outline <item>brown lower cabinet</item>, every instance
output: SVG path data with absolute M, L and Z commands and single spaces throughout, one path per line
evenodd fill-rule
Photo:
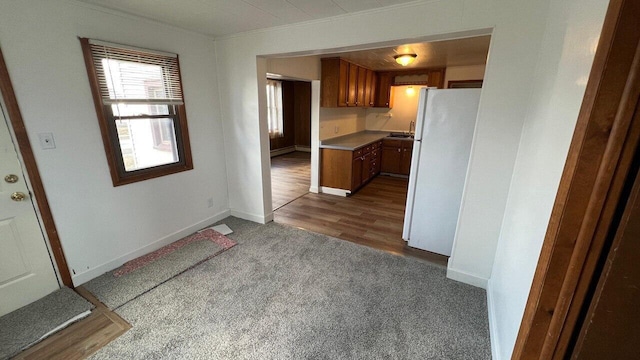
M 381 172 L 402 175 L 409 175 L 413 145 L 413 140 L 384 139 L 382 145 L 381 168 Z
M 381 168 L 381 153 L 380 149 L 382 145 L 382 141 L 377 141 L 353 150 L 321 149 L 321 173 L 320 186 L 347 190 L 352 192 L 356 191 L 379 173 Z

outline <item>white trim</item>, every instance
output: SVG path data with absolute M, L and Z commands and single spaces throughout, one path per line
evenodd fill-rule
M 294 152 L 296 150 L 294 146 L 290 146 L 288 147 L 272 150 L 270 150 L 270 157 L 274 157 L 277 156 Z
M 225 218 L 233 214 L 229 209 L 224 211 L 163 237 L 152 243 L 112 260 L 80 273 L 72 274 L 72 281 L 75 287 L 84 283 L 118 267 L 128 261 L 149 253 L 191 234 L 199 230 Z
M 316 186 L 312 186 L 309 188 L 309 192 L 317 194 L 320 193 L 319 188 Z
M 250 214 L 245 212 L 235 210 L 231 210 L 230 212 L 231 216 L 237 217 L 246 220 L 262 224 L 265 224 L 271 221 L 273 221 L 273 214 L 272 212 L 265 215 Z
M 345 197 L 349 194 L 351 194 L 352 193 L 348 190 L 334 188 L 321 186 L 320 189 L 322 193 L 323 193 Z
M 307 146 L 297 145 L 294 146 L 295 150 L 295 151 L 306 152 L 310 153 L 311 151 L 311 147 Z
M 489 279 L 487 287 L 487 301 L 488 313 L 489 327 L 490 339 L 492 355 L 492 359 L 497 360 L 501 360 L 500 351 L 500 345 L 498 337 L 497 322 L 495 309 L 494 304 L 495 304 L 492 297 L 493 290 L 492 283 L 491 279 Z
M 446 273 L 447 278 L 464 283 L 477 287 L 485 289 L 487 288 L 488 279 L 476 276 L 476 275 L 452 268 L 449 263 L 447 267 L 447 275 Z

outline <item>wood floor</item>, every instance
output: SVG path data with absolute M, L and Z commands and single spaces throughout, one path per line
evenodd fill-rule
M 115 313 L 109 309 L 81 286 L 74 289 L 80 294 L 96 306 L 89 316 L 73 324 L 49 337 L 17 355 L 14 359 L 85 359 L 130 329 L 131 325 Z
M 294 152 L 287 154 L 278 156 L 271 158 L 272 196 L 272 205 L 275 210 L 307 193 L 310 186 L 310 153 L 306 152 Z
M 323 194 L 308 193 L 278 208 L 274 213 L 274 221 L 376 248 L 396 254 L 417 257 L 446 267 L 447 257 L 407 246 L 402 237 L 402 231 L 408 183 L 408 179 L 386 176 L 378 176 L 352 196 L 345 197 Z M 306 178 L 305 189 L 309 187 L 308 175 L 302 175 L 303 167 L 299 165 L 300 158 L 295 160 L 296 167 L 291 168 L 292 176 L 298 180 L 278 183 L 279 179 L 288 178 L 286 163 L 283 159 L 278 169 L 278 178 L 272 178 L 272 189 L 277 187 L 285 194 L 287 185 Z

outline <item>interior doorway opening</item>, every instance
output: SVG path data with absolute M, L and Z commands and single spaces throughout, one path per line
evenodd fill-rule
M 273 212 L 308 193 L 310 188 L 311 152 L 311 82 L 288 78 L 278 74 L 268 73 L 266 86 L 267 98 L 267 120 L 269 135 L 272 205 Z
M 425 258 L 446 267 L 447 257 L 409 247 L 402 237 L 409 176 L 411 146 L 404 144 L 408 139 L 395 138 L 385 143 L 382 136 L 377 146 L 373 147 L 365 164 L 360 167 L 360 180 L 355 188 L 349 186 L 354 183 L 353 178 L 342 182 L 347 185 L 340 187 L 326 186 L 323 179 L 328 172 L 324 165 L 328 160 L 323 147 L 337 139 L 360 133 L 377 133 L 409 135 L 415 128 L 418 89 L 427 85 L 448 88 L 448 84 L 459 84 L 463 82 L 477 86 L 483 81 L 490 39 L 491 28 L 469 33 L 364 45 L 342 49 L 319 50 L 305 53 L 270 55 L 264 57 L 264 63 L 258 62 L 259 71 L 263 65 L 266 73 L 275 72 L 299 78 L 320 80 L 319 85 L 317 113 L 312 110 L 312 117 L 317 115 L 317 121 L 312 127 L 312 152 L 317 154 L 316 162 L 311 161 L 311 191 L 282 206 L 277 201 L 276 168 L 272 165 L 283 157 L 269 157 L 270 183 L 264 182 L 273 196 L 273 201 L 265 196 L 265 202 L 272 206 L 272 216 L 274 221 L 310 230 L 395 253 Z M 349 62 L 355 70 L 348 74 L 364 79 L 345 91 L 346 96 L 362 97 L 369 101 L 363 106 L 362 100 L 355 104 L 340 105 L 340 98 L 333 107 L 326 99 L 328 93 L 323 84 L 330 82 L 323 74 L 323 61 L 331 58 Z M 419 54 L 414 66 L 389 68 L 389 59 L 395 64 L 393 55 L 407 44 L 412 45 L 412 51 Z M 334 167 L 338 178 L 355 170 Z M 269 156 L 274 152 L 273 139 L 269 138 Z M 407 152 L 404 161 L 396 155 L 398 150 Z M 350 168 L 352 156 L 343 162 Z M 370 88 L 366 84 L 377 84 L 378 89 Z M 268 132 L 268 127 L 262 124 L 261 129 Z M 380 158 L 371 157 L 374 151 Z M 261 122 L 268 122 L 261 114 Z M 406 104 L 414 104 L 410 110 Z

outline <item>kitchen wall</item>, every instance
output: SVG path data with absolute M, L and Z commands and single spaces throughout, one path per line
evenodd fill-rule
M 394 131 L 395 132 L 409 131 L 409 124 L 416 120 L 420 86 L 393 86 L 393 109 L 377 108 L 368 108 L 366 112 L 366 130 Z
M 324 140 L 335 137 L 342 136 L 361 131 L 366 130 L 366 109 L 362 108 L 332 108 L 320 107 L 320 140 Z
M 67 261 L 72 271 L 73 282 L 77 285 L 116 267 L 124 262 L 201 228 L 228 214 L 229 207 L 223 131 L 220 119 L 214 45 L 209 38 L 142 19 L 66 0 L 22 0 L 0 2 L 0 42 L 48 198 Z M 93 38 L 179 54 L 194 164 L 193 170 L 114 188 L 110 176 L 78 36 Z M 56 149 L 41 150 L 37 134 L 42 132 L 52 132 L 55 138 Z
M 492 327 L 491 337 L 500 359 L 509 359 L 513 348 L 524 310 L 554 201 L 585 89 L 606 8 L 606 2 L 595 0 L 572 0 L 563 2 L 552 1 L 543 40 L 533 81 L 529 85 L 533 88 L 532 100 L 527 110 L 527 116 L 523 128 L 496 255 L 488 290 Z
M 448 87 L 448 81 L 465 80 L 480 80 L 484 79 L 484 75 L 486 66 L 484 63 L 479 65 L 461 66 L 451 66 L 446 68 L 445 77 L 445 87 Z

